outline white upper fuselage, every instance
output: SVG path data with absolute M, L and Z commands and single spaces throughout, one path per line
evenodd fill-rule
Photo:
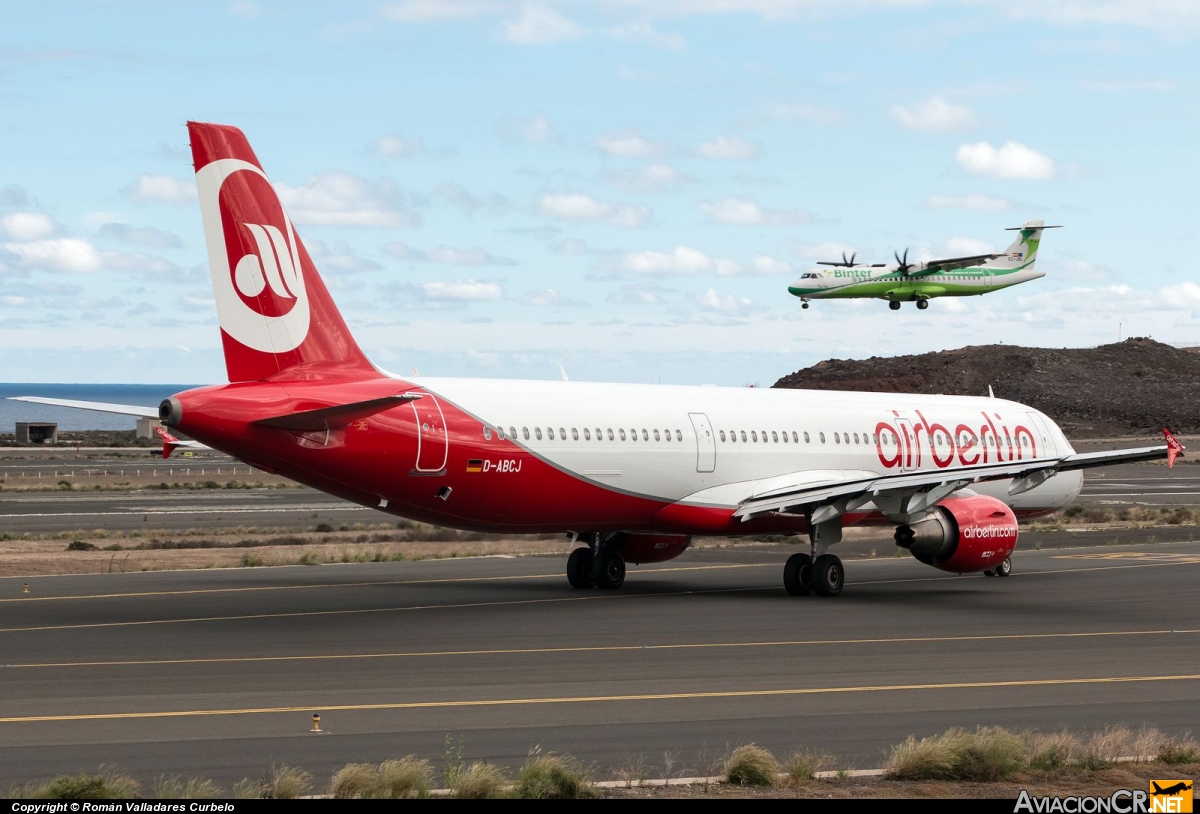
M 727 506 L 780 485 L 939 469 L 980 463 L 1062 456 L 1071 452 L 1069 442 L 1053 422 L 1030 407 L 999 399 L 951 396 L 778 389 L 633 385 L 576 382 L 424 378 L 410 380 L 563 471 L 612 489 L 668 501 Z M 1036 511 L 1060 507 L 1078 495 L 1082 476 L 1076 472 L 1055 476 L 1039 487 L 1011 498 L 1006 480 L 972 486 L 973 491 L 996 496 L 1015 508 Z

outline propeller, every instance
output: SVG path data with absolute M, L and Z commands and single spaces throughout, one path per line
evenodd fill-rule
M 845 252 L 843 250 L 842 255 L 843 264 L 849 267 L 851 267 L 855 265 L 856 252 L 853 252 L 848 260 L 847 260 Z
M 898 265 L 897 271 L 898 270 L 904 278 L 909 276 L 909 269 L 912 267 L 907 262 L 908 249 L 907 246 L 904 253 L 903 260 L 898 252 L 893 252 Z

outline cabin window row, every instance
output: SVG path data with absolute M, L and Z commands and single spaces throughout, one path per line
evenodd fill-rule
M 627 431 L 625 428 L 578 428 L 572 427 L 569 431 L 571 440 L 598 441 L 628 441 L 683 441 L 682 431 L 678 429 L 653 430 L 632 428 Z M 532 440 L 568 440 L 568 432 L 567 428 L 539 427 L 521 427 L 519 431 L 514 425 L 507 428 L 507 436 L 511 440 L 523 439 L 527 441 Z M 495 434 L 498 440 L 505 440 L 506 430 L 501 427 L 495 427 Z M 492 428 L 484 426 L 484 438 L 490 441 L 493 432 Z

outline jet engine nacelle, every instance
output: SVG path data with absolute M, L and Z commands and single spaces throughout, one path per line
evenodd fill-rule
M 897 528 L 895 539 L 897 545 L 910 551 L 915 558 L 928 565 L 954 573 L 981 572 L 995 568 L 1011 555 L 1016 546 L 1018 531 L 1016 518 L 1010 507 L 1001 501 L 988 496 L 972 496 L 946 499 L 937 504 L 927 517 L 917 522 Z
M 674 559 L 690 546 L 690 536 L 661 534 L 629 534 L 619 551 L 627 562 L 638 564 L 655 563 Z

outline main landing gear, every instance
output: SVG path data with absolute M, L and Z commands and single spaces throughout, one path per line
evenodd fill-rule
M 841 518 L 812 525 L 810 533 L 811 553 L 795 553 L 786 561 L 784 569 L 784 587 L 788 594 L 794 596 L 807 596 L 813 594 L 828 597 L 838 596 L 842 591 L 844 584 L 844 566 L 837 556 L 826 553 L 829 546 L 841 541 Z
M 594 534 L 587 536 L 588 548 L 578 548 L 573 550 L 567 561 L 567 576 L 569 584 L 574 588 L 583 589 L 594 587 L 602 589 L 616 589 L 622 587 L 626 573 L 626 563 L 618 548 L 623 539 L 620 535 L 608 535 Z
M 1012 564 L 1010 558 L 1006 558 L 1002 563 L 995 568 L 983 572 L 985 576 L 991 577 L 993 576 L 1008 577 L 1012 572 Z
M 929 299 L 926 297 L 920 297 L 916 299 L 916 307 L 920 310 L 926 310 L 929 306 Z M 900 310 L 902 302 L 898 300 L 889 301 L 889 308 L 894 311 L 896 310 Z

